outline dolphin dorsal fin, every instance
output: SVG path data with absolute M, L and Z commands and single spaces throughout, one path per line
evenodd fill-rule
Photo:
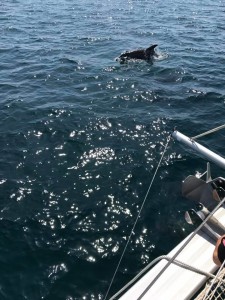
M 151 53 L 154 54 L 154 51 L 155 47 L 159 46 L 156 44 L 154 45 L 153 45 L 147 48 L 146 51 L 147 53 Z
M 158 56 L 154 50 L 156 46 L 157 47 L 156 43 L 155 45 L 153 45 L 146 49 L 145 52 L 148 59 L 150 59 L 150 57 L 156 55 L 154 56 Z

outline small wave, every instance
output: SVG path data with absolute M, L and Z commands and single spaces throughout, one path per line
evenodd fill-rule
M 75 60 L 71 58 L 61 58 L 60 61 L 60 63 L 64 64 L 71 63 L 69 64 L 74 64 L 78 65 L 78 62 Z
M 155 61 L 159 61 L 167 59 L 169 56 L 169 54 L 168 53 L 158 52 L 157 53 L 158 56 L 154 56 L 153 60 Z

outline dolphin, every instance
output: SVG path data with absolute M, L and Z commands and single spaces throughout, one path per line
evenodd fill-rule
M 121 54 L 119 57 L 120 62 L 123 62 L 127 60 L 134 59 L 139 59 L 148 61 L 151 60 L 155 55 L 157 58 L 158 54 L 154 50 L 157 45 L 153 45 L 145 49 L 140 49 L 132 51 L 126 51 L 126 52 Z

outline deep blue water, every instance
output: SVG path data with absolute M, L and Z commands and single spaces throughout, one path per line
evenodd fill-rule
M 224 123 L 225 87 L 225 5 L 222 0 L 188 1 L 181 0 L 149 1 L 88 0 L 74 1 L 70 0 L 48 1 L 21 0 L 15 1 L 5 0 L 0 3 L 0 146 L 0 299 L 58 300 L 89 299 L 103 299 L 163 151 L 168 136 L 175 126 L 184 133 L 190 136 L 196 135 Z M 184 210 L 192 204 L 181 197 L 181 181 L 190 174 L 205 171 L 205 162 L 177 143 L 171 142 L 162 162 L 138 223 L 109 294 L 113 294 L 155 257 L 167 253 L 192 230 L 184 221 Z M 139 48 L 144 48 L 156 43 L 159 58 L 151 63 L 140 61 L 119 64 L 115 59 L 124 51 Z M 203 139 L 204 144 L 224 155 L 224 130 Z M 213 168 L 213 176 L 222 175 L 223 171 Z

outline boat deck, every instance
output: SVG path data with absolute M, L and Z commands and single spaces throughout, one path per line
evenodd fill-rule
M 168 264 L 167 260 L 163 259 L 158 263 L 149 271 L 124 294 L 119 298 L 122 300 L 139 299 L 148 300 L 146 299 L 167 300 L 180 300 L 191 299 L 196 292 L 202 287 L 208 278 L 205 276 L 176 265 L 171 263 L 168 268 L 163 272 L 151 288 L 145 292 L 149 285 L 156 277 L 164 267 Z M 201 231 L 198 232 L 176 258 L 178 260 L 189 265 L 209 273 L 213 273 L 219 268 L 213 263 L 212 256 L 215 245 L 215 241 L 207 235 Z M 214 215 L 222 224 L 225 224 L 225 209 L 221 206 Z M 175 247 L 168 255 L 171 259 L 188 239 L 189 236 Z

